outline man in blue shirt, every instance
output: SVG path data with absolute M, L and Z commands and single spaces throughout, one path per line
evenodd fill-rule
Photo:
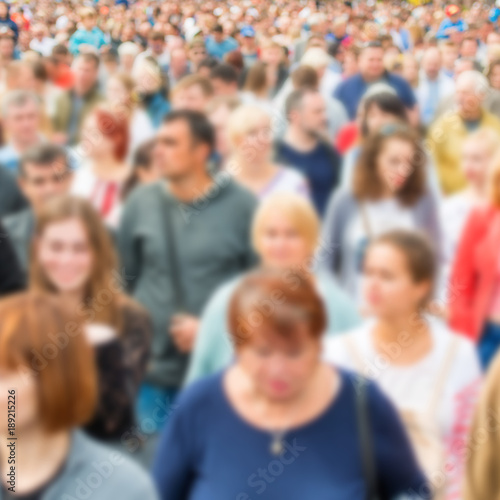
M 238 49 L 238 42 L 234 38 L 230 37 L 225 37 L 224 35 L 222 26 L 216 25 L 212 31 L 212 35 L 207 39 L 206 44 L 206 49 L 209 55 L 218 59 L 222 60 L 225 54 L 234 50 Z
M 341 101 L 348 113 L 351 120 L 355 119 L 360 101 L 365 93 L 371 85 L 378 83 L 384 83 L 393 88 L 405 105 L 407 109 L 414 113 L 418 112 L 416 105 L 416 98 L 409 84 L 402 78 L 385 70 L 383 60 L 384 54 L 384 50 L 382 46 L 379 42 L 370 42 L 363 48 L 358 61 L 359 72 L 340 83 L 336 89 L 334 96 Z
M 467 25 L 465 21 L 460 17 L 460 8 L 456 5 L 448 5 L 445 9 L 445 13 L 447 18 L 443 20 L 436 34 L 436 38 L 441 39 L 448 39 L 450 36 L 450 32 L 454 31 L 463 32 L 467 30 Z
M 289 125 L 284 138 L 275 144 L 275 159 L 276 163 L 296 168 L 308 179 L 312 200 L 319 215 L 324 213 L 331 192 L 338 185 L 340 166 L 340 157 L 336 150 L 323 138 L 327 136 L 327 123 L 326 104 L 324 99 L 318 90 L 308 88 L 295 90 L 287 98 L 285 108 Z

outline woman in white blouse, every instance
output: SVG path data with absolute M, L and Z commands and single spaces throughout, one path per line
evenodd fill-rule
M 372 317 L 357 329 L 345 335 L 326 339 L 325 357 L 337 365 L 357 371 L 376 381 L 400 412 L 422 467 L 427 474 L 430 487 L 438 498 L 451 497 L 460 490 L 463 478 L 464 448 L 480 382 L 480 366 L 472 343 L 447 329 L 444 323 L 425 314 L 425 310 L 432 295 L 435 280 L 436 260 L 432 248 L 424 237 L 413 231 L 398 230 L 390 232 L 374 240 L 367 249 L 364 267 L 364 297 Z

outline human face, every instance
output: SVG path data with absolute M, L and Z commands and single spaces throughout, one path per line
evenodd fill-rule
M 473 58 L 476 56 L 477 50 L 478 47 L 476 42 L 473 40 L 467 40 L 469 39 L 462 41 L 461 53 L 462 57 L 469 57 Z
M 206 50 L 204 46 L 196 46 L 189 50 L 189 59 L 195 68 L 200 64 L 200 62 L 206 58 L 207 54 Z
M 484 186 L 486 179 L 489 165 L 491 161 L 491 152 L 489 147 L 480 140 L 470 140 L 465 142 L 462 153 L 462 169 L 469 183 L 480 188 Z
M 211 81 L 213 88 L 215 96 L 234 96 L 238 93 L 238 88 L 237 83 L 228 83 L 219 78 L 212 78 Z
M 0 57 L 5 60 L 9 60 L 13 58 L 14 49 L 15 45 L 13 39 L 5 37 L 6 38 L 0 38 Z M 1 2 L 0 5 L 2 5 Z
M 49 199 L 68 193 L 70 186 L 72 177 L 68 168 L 63 158 L 60 158 L 50 165 L 41 165 L 33 163 L 26 163 L 23 168 L 23 174 L 19 179 L 19 183 L 22 191 L 36 213 Z
M 390 320 L 410 315 L 418 310 L 430 290 L 430 283 L 426 282 L 416 283 L 411 275 L 406 258 L 401 250 L 390 244 L 381 242 L 371 245 L 367 251 L 364 264 L 363 289 L 364 297 L 370 313 L 380 319 Z
M 438 77 L 441 67 L 441 58 L 440 53 L 436 50 L 430 52 L 426 54 L 422 62 L 422 67 L 428 79 L 432 81 Z
M 313 136 L 321 135 L 325 134 L 328 122 L 327 123 L 326 104 L 320 93 L 309 93 L 304 97 L 302 106 L 299 113 L 299 124 L 306 133 Z
M 373 48 L 367 48 L 363 50 L 359 57 L 359 70 L 361 74 L 366 81 L 374 81 L 379 79 L 382 77 L 384 70 L 383 60 L 384 54 L 384 50 L 381 48 L 375 47 Z
M 492 69 L 490 75 L 490 84 L 493 89 L 500 90 L 500 65 L 496 64 Z
M 216 143 L 216 149 L 219 155 L 225 158 L 230 154 L 230 147 L 228 139 L 228 135 L 227 124 L 232 111 L 226 106 L 220 106 L 209 115 L 209 120 L 215 129 Z
M 9 402 L 9 391 L 15 389 L 16 406 L 15 410 L 15 423 L 17 431 L 22 431 L 35 426 L 40 419 L 40 411 L 38 403 L 37 387 L 35 376 L 31 372 L 29 367 L 19 367 L 19 369 L 14 371 L 6 371 L 0 368 L 0 410 L 3 415 L 8 415 L 8 408 L 12 401 Z M 3 418 L 0 427 L 0 435 L 8 436 L 7 418 Z
M 456 47 L 447 46 L 443 46 L 441 50 L 442 54 L 442 62 L 444 67 L 448 69 L 453 69 L 456 61 L 458 57 L 458 51 Z
M 97 81 L 98 69 L 93 61 L 86 61 L 80 58 L 75 63 L 73 70 L 75 78 L 75 89 L 78 94 L 83 95 L 90 91 Z
M 262 61 L 266 63 L 271 66 L 275 66 L 279 64 L 282 60 L 283 56 L 283 51 L 281 48 L 272 46 L 273 47 L 263 48 L 261 56 Z
M 82 292 L 90 279 L 94 262 L 94 258 L 86 230 L 82 222 L 77 218 L 70 218 L 49 224 L 38 237 L 36 241 L 36 257 L 48 281 L 60 293 L 78 293 Z
M 250 127 L 247 130 L 245 135 L 240 139 L 236 145 L 236 153 L 238 158 L 248 165 L 262 165 L 270 162 L 272 142 L 272 133 L 270 120 L 267 116 L 263 116 Z
M 94 16 L 88 15 L 82 19 L 82 23 L 85 29 L 85 30 L 90 31 L 95 27 L 96 23 L 96 19 Z
M 393 115 L 382 110 L 375 103 L 366 111 L 366 124 L 369 132 L 373 132 L 378 130 L 383 126 L 397 122 L 397 118 Z
M 389 190 L 394 193 L 400 190 L 405 184 L 408 178 L 412 174 L 413 157 L 416 153 L 413 144 L 407 141 L 395 137 L 386 140 L 380 152 L 376 163 L 377 173 Z
M 280 402 L 291 400 L 303 391 L 318 365 L 321 350 L 319 341 L 310 337 L 307 325 L 302 323 L 297 326 L 297 331 L 293 339 L 286 339 L 273 332 L 263 330 L 252 333 L 251 339 L 237 348 L 238 363 L 253 381 L 256 389 L 260 394 L 270 400 Z
M 33 144 L 38 141 L 39 121 L 39 112 L 37 106 L 32 100 L 28 100 L 23 105 L 17 106 L 11 106 L 8 110 L 4 121 L 5 129 L 8 130 L 10 135 L 15 141 L 25 145 Z
M 173 97 L 172 102 L 173 110 L 183 109 L 204 112 L 208 100 L 203 91 L 200 85 L 191 85 L 191 86 L 176 92 Z
M 111 105 L 120 107 L 125 106 L 131 106 L 131 97 L 122 83 L 119 79 L 115 78 L 110 78 L 107 83 L 106 88 L 106 98 Z
M 484 95 L 476 89 L 472 82 L 465 81 L 457 81 L 455 92 L 455 97 L 459 113 L 465 119 L 476 119 L 480 116 L 482 103 L 484 98 Z
M 292 222 L 288 216 L 278 210 L 266 216 L 258 236 L 257 247 L 261 258 L 264 265 L 275 268 L 282 269 L 292 268 L 307 265 L 308 261 L 312 254 L 312 250 L 309 244 L 296 226 Z
M 91 114 L 84 121 L 81 134 L 82 138 L 81 144 L 83 153 L 90 158 L 107 158 L 114 155 L 115 145 L 109 136 L 103 134 L 99 129 L 95 115 Z
M 190 174 L 193 170 L 194 165 L 207 162 L 209 154 L 208 148 L 206 145 L 194 143 L 188 124 L 182 120 L 176 120 L 165 124 L 161 127 L 158 133 L 155 147 L 153 151 L 153 162 L 162 172 L 164 177 L 171 181 L 181 179 Z

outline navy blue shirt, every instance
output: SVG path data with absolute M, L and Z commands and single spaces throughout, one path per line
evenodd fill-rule
M 340 83 L 334 92 L 334 96 L 341 101 L 348 113 L 351 120 L 356 118 L 358 106 L 363 96 L 367 90 L 370 84 L 363 79 L 359 72 Z M 409 84 L 402 78 L 389 72 L 385 72 L 381 79 L 376 83 L 381 82 L 386 83 L 394 89 L 406 107 L 412 109 L 416 103 L 416 98 Z
M 284 436 L 286 452 L 277 457 L 270 452 L 271 434 L 246 422 L 234 411 L 223 389 L 223 372 L 199 381 L 188 388 L 179 398 L 178 405 L 161 437 L 153 470 L 153 474 L 162 500 L 184 500 L 329 500 L 336 499 L 365 500 L 366 490 L 362 469 L 361 450 L 357 425 L 354 375 L 340 370 L 341 387 L 336 397 L 327 410 L 311 422 L 294 429 Z M 381 498 L 392 499 L 403 493 L 418 492 L 425 480 L 417 465 L 407 437 L 395 409 L 373 383 L 369 382 L 366 390 L 367 404 L 371 418 L 373 447 Z
M 301 172 L 307 179 L 310 187 L 312 200 L 319 215 L 323 216 L 331 193 L 338 184 L 341 165 L 341 160 L 339 155 L 335 149 L 325 143 L 321 142 L 312 150 L 308 152 L 301 152 L 293 148 L 283 141 L 278 141 L 275 147 L 275 158 L 276 163 L 295 168 Z

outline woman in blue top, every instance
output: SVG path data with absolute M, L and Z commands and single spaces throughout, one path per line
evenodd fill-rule
M 261 203 L 254 217 L 252 232 L 253 245 L 260 258 L 263 266 L 281 269 L 286 268 L 301 269 L 313 272 L 317 288 L 325 303 L 327 318 L 327 333 L 332 334 L 347 331 L 360 324 L 360 319 L 353 301 L 343 292 L 327 272 L 320 273 L 314 272 L 314 264 L 319 264 L 315 261 L 314 254 L 319 245 L 320 222 L 312 203 L 297 193 L 281 193 L 271 195 Z M 227 326 L 227 312 L 231 295 L 241 279 L 241 276 L 218 288 L 203 312 L 194 350 L 191 357 L 187 378 L 187 383 L 199 378 L 216 372 L 230 364 L 233 355 L 233 351 Z
M 283 271 L 259 270 L 246 277 L 232 296 L 229 312 L 229 327 L 237 355 L 235 364 L 225 371 L 194 384 L 181 397 L 160 441 L 153 474 L 162 499 L 217 500 L 233 499 L 292 500 L 363 500 L 376 497 L 383 499 L 423 497 L 426 491 L 425 480 L 417 465 L 406 435 L 393 407 L 373 383 L 364 382 L 363 398 L 364 418 L 356 410 L 360 402 L 358 378 L 350 373 L 341 371 L 321 361 L 321 338 L 326 326 L 326 312 L 322 300 L 309 276 L 295 271 L 293 286 L 287 282 L 288 273 Z M 375 481 L 366 482 L 364 471 L 368 462 L 371 470 L 376 471 Z M 366 435 L 373 446 L 368 451 Z M 356 422 L 359 417 L 365 423 L 363 427 Z M 362 445 L 360 432 L 365 431 Z

